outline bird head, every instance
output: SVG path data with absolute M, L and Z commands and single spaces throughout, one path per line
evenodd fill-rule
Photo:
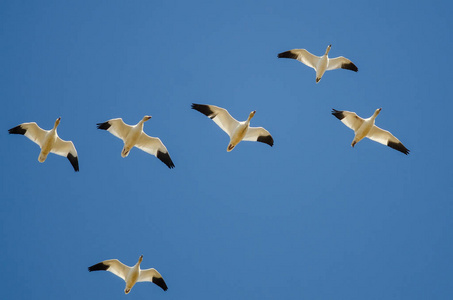
M 153 117 L 149 116 L 147 116 L 147 115 L 143 117 L 143 120 L 144 122 L 149 120 Z
M 331 48 L 331 45 L 328 45 L 326 50 L 326 54 L 328 54 Z
M 54 127 L 55 128 L 59 125 L 61 118 L 60 116 L 59 118 L 57 118 L 55 122 Z

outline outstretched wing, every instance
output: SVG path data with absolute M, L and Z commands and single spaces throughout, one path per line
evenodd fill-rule
M 340 111 L 333 109 L 332 110 L 332 114 L 340 120 L 348 127 L 355 131 L 360 128 L 364 121 L 363 119 L 359 117 L 356 113 L 347 111 Z
M 138 282 L 142 282 L 146 281 L 154 283 L 160 287 L 161 287 L 165 292 L 168 288 L 164 280 L 159 272 L 153 268 L 149 269 L 143 270 L 141 270 L 139 275 Z
M 268 131 L 262 127 L 249 127 L 245 136 L 242 140 L 249 141 L 256 141 L 265 143 L 271 146 L 272 147 L 274 142 L 272 137 Z
M 231 137 L 233 133 L 235 128 L 239 125 L 239 122 L 231 116 L 227 110 L 213 105 L 196 104 L 192 103 L 192 108 L 202 113 L 210 118 L 224 131 Z
M 143 151 L 155 156 L 168 166 L 170 169 L 175 167 L 171 159 L 167 149 L 164 145 L 159 138 L 151 137 L 146 134 L 142 132 L 135 146 Z
M 314 55 L 304 49 L 293 49 L 288 51 L 284 52 L 278 54 L 278 58 L 288 58 L 295 59 L 316 70 L 316 66 L 320 58 L 320 57 Z
M 96 271 L 108 271 L 125 280 L 130 268 L 119 261 L 120 260 L 114 259 L 110 259 L 112 260 L 106 260 L 97 264 L 93 265 L 88 268 L 89 272 Z
M 38 144 L 41 148 L 44 142 L 45 138 L 45 137 L 48 132 L 48 131 L 41 129 L 35 122 L 32 122 L 28 123 L 24 123 L 17 126 L 8 130 L 10 134 L 19 134 L 24 135 L 31 140 L 37 144 Z
M 72 141 L 66 141 L 62 140 L 59 136 L 57 139 L 52 149 L 51 148 L 51 152 L 61 156 L 67 157 L 76 172 L 79 171 L 78 158 L 77 152 L 74 145 Z
M 368 134 L 367 137 L 372 140 L 388 146 L 405 154 L 409 154 L 410 150 L 409 150 L 394 136 L 388 131 L 382 129 L 374 125 Z
M 358 68 L 348 59 L 342 56 L 341 57 L 337 57 L 329 60 L 327 68 L 327 70 L 330 70 L 339 69 L 339 68 L 351 70 L 357 72 L 358 70 Z
M 110 133 L 124 141 L 130 131 L 132 127 L 132 126 L 125 124 L 121 118 L 115 118 L 117 119 L 113 119 L 106 121 L 108 122 L 101 123 L 97 123 L 97 128 L 100 129 L 109 131 Z

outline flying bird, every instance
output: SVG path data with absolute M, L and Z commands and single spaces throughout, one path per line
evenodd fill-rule
M 61 120 L 60 116 L 55 122 L 54 127 L 50 130 L 41 129 L 35 122 L 24 123 L 8 130 L 10 134 L 20 134 L 25 136 L 37 144 L 38 144 L 41 149 L 38 159 L 39 162 L 43 163 L 46 159 L 49 153 L 53 153 L 58 155 L 67 157 L 76 172 L 79 171 L 78 159 L 77 152 L 72 141 L 65 141 L 60 138 L 57 133 L 57 128 Z
M 344 123 L 348 127 L 355 131 L 355 136 L 352 142 L 351 146 L 353 147 L 361 140 L 366 137 L 372 140 L 388 146 L 401 152 L 407 155 L 410 151 L 394 136 L 388 131 L 382 129 L 374 125 L 376 117 L 377 117 L 381 110 L 379 107 L 370 118 L 364 119 L 358 116 L 355 112 L 332 110 L 332 114 Z
M 274 142 L 272 137 L 268 131 L 262 127 L 249 127 L 250 121 L 254 116 L 256 111 L 252 111 L 246 121 L 240 122 L 235 119 L 229 114 L 227 110 L 213 105 L 196 104 L 192 104 L 192 108 L 202 113 L 210 118 L 224 131 L 230 136 L 230 141 L 226 151 L 228 152 L 232 151 L 242 140 L 247 141 L 256 141 L 268 144 L 272 147 Z
M 325 54 L 320 57 L 314 55 L 304 49 L 295 49 L 284 52 L 278 54 L 278 58 L 288 58 L 295 59 L 314 69 L 316 72 L 316 84 L 320 81 L 326 70 L 332 70 L 341 68 L 351 70 L 357 72 L 358 68 L 348 59 L 342 56 L 330 59 L 328 55 L 332 45 L 329 45 L 326 50 Z
M 168 289 L 166 284 L 164 280 L 159 272 L 153 268 L 142 270 L 140 269 L 140 265 L 143 259 L 143 255 L 141 255 L 137 263 L 132 267 L 125 265 L 116 259 L 106 260 L 92 266 L 88 268 L 89 272 L 96 271 L 108 271 L 114 274 L 122 279 L 126 282 L 126 286 L 124 291 L 127 295 L 137 282 L 152 282 L 159 286 L 165 291 Z
M 143 124 L 151 118 L 151 116 L 144 116 L 140 122 L 134 126 L 125 124 L 121 118 L 112 119 L 102 123 L 97 123 L 97 128 L 108 131 L 115 136 L 123 140 L 124 144 L 121 154 L 122 157 L 127 157 L 130 151 L 134 146 L 145 152 L 155 156 L 168 166 L 170 169 L 175 167 L 166 148 L 159 138 L 149 136 L 143 132 Z

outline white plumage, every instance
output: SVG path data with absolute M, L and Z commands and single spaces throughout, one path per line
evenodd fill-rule
M 251 127 L 249 126 L 251 118 L 254 116 L 256 111 L 252 111 L 246 121 L 240 122 L 235 119 L 229 114 L 227 110 L 213 105 L 196 104 L 192 104 L 192 108 L 202 113 L 210 118 L 224 131 L 230 136 L 230 142 L 227 148 L 227 152 L 229 152 L 235 148 L 235 146 L 243 140 L 248 141 L 256 141 L 265 143 L 273 147 L 274 140 L 268 131 L 262 127 Z
M 316 72 L 316 84 L 320 81 L 326 70 L 332 70 L 341 68 L 351 70 L 357 72 L 358 68 L 348 59 L 342 56 L 330 59 L 328 55 L 332 45 L 329 45 L 326 50 L 325 54 L 323 56 L 319 57 L 312 54 L 305 49 L 295 49 L 280 53 L 278 55 L 279 58 L 288 58 L 295 59 L 314 69 Z
M 35 122 L 24 123 L 8 130 L 10 134 L 20 134 L 25 136 L 37 144 L 38 144 L 41 149 L 38 159 L 41 163 L 45 161 L 49 153 L 53 153 L 62 156 L 67 157 L 76 172 L 79 171 L 78 158 L 76 149 L 72 141 L 65 141 L 60 138 L 57 133 L 57 128 L 60 122 L 61 118 L 58 118 L 55 122 L 54 127 L 50 130 L 45 130 L 39 127 Z
M 137 263 L 132 267 L 127 266 L 116 259 L 106 260 L 92 266 L 88 268 L 89 272 L 96 271 L 108 271 L 114 274 L 122 279 L 126 282 L 126 286 L 124 291 L 127 295 L 131 291 L 132 287 L 138 282 L 152 282 L 159 286 L 165 291 L 168 289 L 166 284 L 164 280 L 159 272 L 153 268 L 142 270 L 140 269 L 140 265 L 143 259 L 143 255 L 141 255 Z
M 141 150 L 157 157 L 170 168 L 174 168 L 174 165 L 166 148 L 159 138 L 149 136 L 143 132 L 143 124 L 151 118 L 151 116 L 144 116 L 140 122 L 134 126 L 125 124 L 121 118 L 112 119 L 106 122 L 97 124 L 97 128 L 109 131 L 113 135 L 123 140 L 124 146 L 120 156 L 127 157 L 131 149 L 135 146 Z
M 355 131 L 355 136 L 351 145 L 353 147 L 361 140 L 366 137 L 372 140 L 388 146 L 401 152 L 407 155 L 410 151 L 394 136 L 388 131 L 382 129 L 374 125 L 376 117 L 377 117 L 381 110 L 379 107 L 370 118 L 364 119 L 360 117 L 354 112 L 344 111 L 340 111 L 333 109 L 332 114 L 344 123 L 348 127 Z

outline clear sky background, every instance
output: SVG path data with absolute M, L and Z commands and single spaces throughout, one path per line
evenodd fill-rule
M 403 299 L 453 299 L 453 228 L 452 92 L 451 85 L 453 9 L 450 1 L 290 1 L 54 1 L 0 1 L 0 94 L 3 116 L 0 120 L 1 207 L 0 212 L 0 283 L 2 299 Z M 109 133 L 96 129 L 96 123 L 119 117 L 129 124 L 136 124 L 145 114 L 154 116 L 143 128 L 149 135 L 159 137 L 167 147 L 176 167 L 172 171 L 156 158 L 135 148 L 126 159 L 121 157 L 122 142 Z M 228 136 L 204 115 L 189 108 L 192 103 L 213 104 L 227 109 L 237 120 L 245 120 L 252 110 L 257 110 L 251 126 L 263 126 L 274 136 L 274 148 L 262 143 L 243 142 L 227 154 Z M 57 117 L 62 117 L 58 132 L 62 139 L 73 141 L 79 154 L 80 173 L 75 173 L 66 158 L 50 154 L 44 164 L 38 162 L 39 147 L 23 136 L 9 135 L 7 130 L 24 122 L 34 122 L 49 130 Z M 354 111 L 366 118 L 381 106 L 376 125 L 393 132 L 411 151 L 409 156 L 367 139 L 350 148 L 354 133 L 331 114 L 331 108 Z M 124 293 L 124 282 L 109 272 L 88 272 L 87 267 L 106 259 L 116 258 L 131 266 L 144 254 L 142 268 L 156 267 L 169 285 L 167 293 L 151 283 L 138 283 L 127 297 Z M 278 53 L 300 47 L 320 56 L 331 43 L 330 57 L 345 56 L 358 65 L 359 73 L 343 70 L 328 71 L 319 84 L 315 84 L 315 72 L 297 61 L 277 58 Z

